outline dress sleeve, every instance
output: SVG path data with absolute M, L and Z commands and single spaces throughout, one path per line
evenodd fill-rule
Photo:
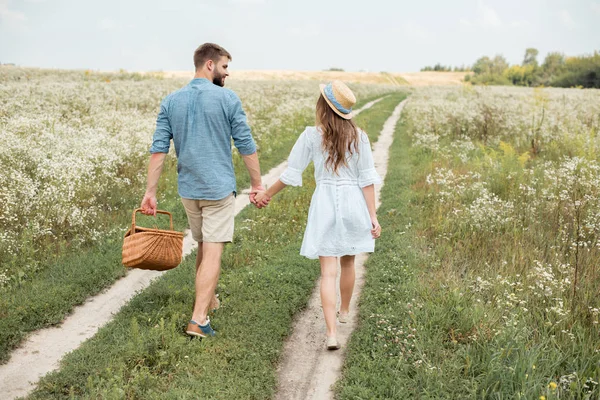
M 361 137 L 359 146 L 358 163 L 358 183 L 361 188 L 374 184 L 380 184 L 382 181 L 375 168 L 371 147 L 368 137 L 365 133 L 361 132 Z
M 289 186 L 302 186 L 302 174 L 312 159 L 312 147 L 308 135 L 308 130 L 305 130 L 297 140 L 292 150 L 288 159 L 288 165 L 286 169 L 280 177 L 280 181 Z

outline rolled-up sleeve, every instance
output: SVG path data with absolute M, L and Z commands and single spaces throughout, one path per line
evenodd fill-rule
M 382 181 L 375 168 L 371 147 L 368 137 L 364 132 L 361 132 L 361 137 L 359 146 L 358 163 L 358 183 L 361 188 L 374 184 L 380 184 Z
M 153 141 L 149 151 L 152 153 L 169 153 L 170 142 L 173 137 L 172 131 L 168 115 L 168 98 L 165 98 L 161 104 L 159 113 L 157 119 L 155 132 L 153 136 Z
M 288 165 L 286 169 L 280 177 L 280 181 L 289 186 L 302 186 L 302 174 L 312 159 L 312 147 L 309 140 L 307 131 L 305 130 L 297 140 L 292 150 L 288 159 Z
M 234 143 L 235 146 L 242 155 L 249 155 L 256 152 L 256 145 L 252 136 L 250 128 L 247 122 L 247 118 L 242 106 L 241 101 L 235 93 L 230 92 L 230 102 L 229 106 L 230 114 L 229 118 L 231 126 L 231 132 Z

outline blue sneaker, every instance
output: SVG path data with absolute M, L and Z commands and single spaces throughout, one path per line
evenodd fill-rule
M 217 335 L 210 325 L 210 321 L 207 317 L 206 325 L 201 325 L 192 319 L 187 326 L 186 333 L 191 336 L 202 337 L 213 336 Z

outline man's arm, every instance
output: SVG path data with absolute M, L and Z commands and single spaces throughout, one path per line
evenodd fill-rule
M 148 169 L 146 193 L 145 194 L 140 207 L 143 213 L 149 215 L 156 215 L 157 203 L 156 196 L 159 180 L 167 153 L 152 153 L 150 159 Z
M 147 183 L 147 189 L 141 204 L 140 208 L 142 208 L 144 214 L 156 216 L 157 203 L 156 198 L 158 183 L 163 167 L 165 159 L 169 151 L 170 146 L 170 142 L 173 137 L 168 114 L 169 96 L 161 102 L 160 110 L 157 118 L 156 127 L 153 137 L 153 142 L 150 151 L 151 155 L 148 168 Z
M 256 145 L 252 137 L 250 129 L 247 123 L 247 119 L 240 100 L 233 92 L 230 92 L 230 120 L 234 144 L 242 157 L 246 167 L 250 175 L 252 189 L 249 197 L 251 202 L 256 205 L 255 198 L 256 192 L 264 190 L 262 183 L 260 172 L 259 162 L 256 150 Z
M 256 152 L 249 155 L 242 155 L 243 160 L 248 171 L 250 176 L 251 182 L 251 186 L 254 188 L 262 185 L 259 162 L 258 157 Z
M 256 151 L 252 154 L 246 155 L 242 155 L 243 160 L 250 176 L 252 189 L 251 187 L 250 199 L 251 203 L 256 204 L 255 199 L 256 193 L 263 190 L 262 181 L 258 157 Z

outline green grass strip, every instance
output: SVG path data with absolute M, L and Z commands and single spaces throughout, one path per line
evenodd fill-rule
M 412 269 L 418 261 L 410 235 L 410 227 L 419 217 L 418 198 L 411 188 L 415 183 L 421 169 L 425 167 L 430 159 L 413 155 L 409 141 L 403 130 L 403 124 L 400 120 L 395 133 L 395 138 L 390 151 L 390 162 L 381 195 L 382 203 L 378 211 L 378 216 L 383 232 L 382 237 L 376 242 L 376 251 L 367 259 L 365 281 L 360 300 L 359 323 L 350 340 L 341 380 L 335 385 L 338 398 L 349 399 L 393 398 L 414 398 L 422 392 L 421 384 L 411 380 L 412 364 L 405 357 L 409 351 L 417 358 L 420 350 L 414 347 L 413 332 L 410 304 L 415 295 L 415 275 Z M 422 398 L 435 398 L 427 395 Z
M 61 369 L 42 380 L 31 398 L 68 398 L 157 397 L 182 398 L 271 398 L 276 385 L 276 365 L 285 338 L 290 332 L 293 315 L 306 305 L 319 273 L 318 262 L 306 259 L 299 254 L 310 198 L 314 189 L 311 166 L 304 174 L 305 184 L 302 188 L 289 188 L 264 209 L 246 208 L 236 218 L 236 231 L 234 243 L 227 246 L 223 258 L 223 271 L 218 288 L 223 305 L 211 319 L 214 327 L 219 332 L 218 337 L 202 341 L 189 339 L 183 332 L 190 316 L 194 292 L 194 257 L 188 257 L 181 266 L 169 272 L 135 297 L 93 338 L 64 358 Z
M 395 93 L 396 92 L 391 92 L 391 93 L 380 95 L 382 94 L 376 94 L 371 96 L 360 98 L 358 99 L 356 104 L 353 106 L 353 110 L 356 110 L 361 108 L 368 103 L 377 99 L 393 93 Z
M 421 235 L 427 227 L 422 205 L 428 200 L 422 184 L 434 161 L 431 154 L 413 148 L 401 122 L 397 128 L 391 150 L 389 167 L 382 193 L 382 204 L 378 212 L 383 234 L 366 265 L 366 279 L 360 301 L 359 323 L 350 340 L 341 379 L 336 385 L 336 396 L 340 399 L 458 399 L 476 398 L 495 399 L 556 399 L 558 395 L 555 384 L 563 378 L 568 380 L 563 391 L 567 398 L 595 398 L 595 383 L 600 375 L 597 334 L 574 325 L 572 342 L 560 341 L 540 328 L 531 326 L 494 335 L 486 322 L 485 307 L 477 303 L 467 290 L 452 289 L 442 284 L 436 286 L 430 275 L 442 274 L 444 260 L 436 259 Z M 577 379 L 565 377 L 572 371 L 579 371 Z M 592 379 L 584 388 L 578 379 L 585 380 Z M 447 251 L 462 251 L 457 247 Z

